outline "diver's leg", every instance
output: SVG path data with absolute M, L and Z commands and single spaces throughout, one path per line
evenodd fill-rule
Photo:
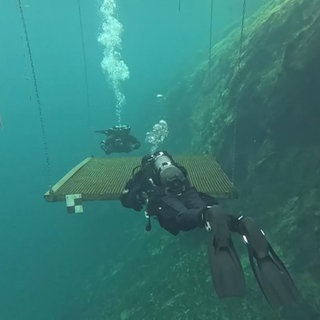
M 267 240 L 262 230 L 258 227 L 253 219 L 248 217 L 245 218 L 241 217 L 238 220 L 239 231 L 247 245 L 250 263 L 253 271 L 260 287 L 267 300 L 271 305 L 276 307 L 293 305 L 297 303 L 299 299 L 299 295 L 295 285 L 288 271 Z
M 165 203 L 171 211 L 175 211 L 175 222 L 181 231 L 188 231 L 203 226 L 202 212 L 207 208 L 204 203 L 198 195 L 198 193 L 189 188 L 186 192 L 179 196 L 177 195 L 167 195 L 161 198 L 161 201 Z
M 243 271 L 239 258 L 235 250 L 231 237 L 230 226 L 230 219 L 229 215 L 225 214 L 220 206 L 214 205 L 205 212 L 205 216 L 206 224 L 211 227 L 206 229 L 210 229 L 210 240 L 208 250 L 209 261 L 214 288 L 219 298 L 230 297 L 242 297 L 245 293 L 245 283 Z

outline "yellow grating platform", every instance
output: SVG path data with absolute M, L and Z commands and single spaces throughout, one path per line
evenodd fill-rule
M 141 157 L 103 158 L 98 158 L 90 157 L 83 161 L 73 169 L 47 192 L 44 196 L 46 200 L 51 202 L 58 201 L 65 201 L 66 195 L 73 194 L 81 194 L 83 200 L 113 200 L 118 199 L 124 188 L 125 184 L 131 176 L 133 168 L 140 164 Z M 233 198 L 237 196 L 236 191 L 228 178 L 214 158 L 206 155 L 198 155 L 194 156 L 177 156 L 173 158 L 187 169 L 191 183 L 196 187 L 198 191 L 204 192 L 219 198 Z

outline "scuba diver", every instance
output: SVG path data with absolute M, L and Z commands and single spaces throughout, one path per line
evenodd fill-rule
M 119 126 L 115 126 L 106 130 L 100 130 L 94 131 L 98 133 L 102 133 L 106 135 L 106 139 L 102 140 L 100 144 L 101 149 L 107 154 L 116 153 L 121 153 L 123 152 L 128 153 L 134 150 L 139 148 L 141 144 L 134 136 L 130 135 L 131 128 L 127 125 L 123 125 Z
M 188 178 L 187 170 L 173 159 L 171 155 L 164 151 L 144 156 L 139 167 L 133 169 L 132 176 L 127 182 L 120 199 L 124 207 L 140 211 L 146 206 L 145 213 L 148 220 L 146 226 L 147 231 L 151 230 L 150 217 L 156 218 L 161 226 L 175 236 L 181 231 L 188 231 L 198 227 L 203 228 L 210 232 L 210 238 L 208 254 L 214 288 L 219 298 L 232 297 L 243 297 L 245 293 L 245 283 L 244 274 L 240 260 L 233 244 L 231 233 L 235 232 L 241 235 L 247 246 L 250 264 L 256 279 L 265 297 L 271 306 L 277 307 L 297 305 L 299 298 L 299 294 L 293 281 L 285 266 L 273 249 L 262 231 L 252 218 L 242 216 L 236 217 L 225 212 L 218 204 L 216 199 L 204 193 L 198 192 L 191 184 Z

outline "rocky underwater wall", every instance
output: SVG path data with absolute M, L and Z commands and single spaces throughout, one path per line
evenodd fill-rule
M 245 299 L 218 299 L 213 289 L 208 263 L 207 250 L 208 233 L 201 229 L 172 236 L 154 222 L 150 233 L 143 231 L 144 217 L 140 215 L 125 218 L 130 228 L 124 228 L 120 236 L 127 240 L 128 246 L 92 273 L 92 279 L 84 279 L 85 297 L 75 295 L 70 304 L 70 312 L 64 319 L 87 319 L 96 320 L 107 319 L 134 320 L 138 319 L 163 320 L 171 319 L 182 320 L 284 320 L 319 319 L 320 303 L 320 124 L 320 0 L 273 0 L 271 4 L 253 17 L 246 19 L 240 69 L 238 73 L 239 41 L 240 29 L 236 30 L 212 48 L 211 62 L 205 61 L 193 72 L 180 81 L 166 96 L 167 114 L 171 137 L 175 140 L 173 155 L 179 151 L 214 154 L 229 176 L 235 168 L 235 183 L 239 191 L 239 199 L 227 202 L 235 215 L 241 210 L 244 215 L 253 215 L 263 227 L 267 237 L 290 271 L 306 303 L 309 316 L 295 312 L 287 316 L 271 308 L 265 300 L 251 270 L 246 249 L 240 237 L 234 236 L 234 243 L 239 253 L 245 274 L 247 293 Z
M 212 48 L 211 61 L 204 61 L 195 71 L 184 78 L 168 95 L 168 120 L 172 136 L 177 137 L 177 142 L 186 137 L 182 132 L 188 128 L 192 144 L 188 151 L 213 154 L 218 160 L 229 175 L 234 171 L 234 181 L 239 190 L 240 197 L 233 205 L 234 209 L 255 216 L 268 232 L 271 239 L 292 271 L 304 298 L 320 313 L 320 134 L 320 0 L 282 0 L 273 2 L 245 21 L 243 49 L 239 64 L 239 40 L 240 30 L 236 30 Z M 180 118 L 178 127 L 170 125 L 179 114 L 187 115 Z

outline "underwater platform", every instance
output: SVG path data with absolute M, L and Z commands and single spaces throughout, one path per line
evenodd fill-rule
M 98 158 L 94 157 L 88 157 L 70 171 L 48 191 L 43 195 L 48 202 L 65 201 L 69 195 L 78 195 L 83 201 L 102 200 L 118 200 L 124 188 L 126 183 L 131 176 L 134 168 L 140 165 L 141 157 Z M 207 193 L 217 198 L 233 198 L 237 197 L 237 192 L 230 180 L 213 157 L 208 155 L 189 155 L 187 156 L 175 156 L 175 160 L 186 168 L 192 185 L 196 187 L 198 191 Z

